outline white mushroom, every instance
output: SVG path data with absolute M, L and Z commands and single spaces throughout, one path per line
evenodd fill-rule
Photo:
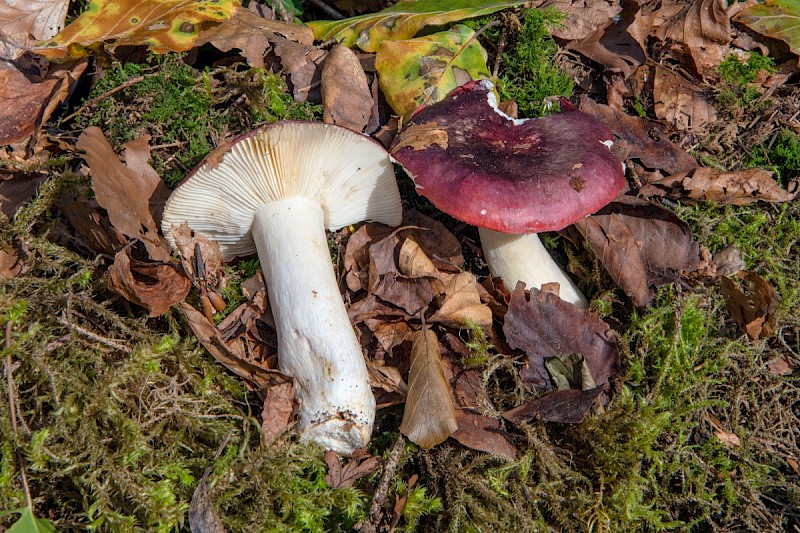
M 389 156 L 381 146 L 368 137 L 334 125 L 308 122 L 283 122 L 263 127 L 236 139 L 222 157 L 216 155 L 202 164 L 173 192 L 166 205 L 163 217 L 164 234 L 172 240 L 172 227 L 185 222 L 195 231 L 219 242 L 226 260 L 258 253 L 277 330 L 279 369 L 295 378 L 299 403 L 298 430 L 302 438 L 345 454 L 368 444 L 374 419 L 375 402 L 362 352 L 343 303 L 326 241 L 326 228 L 332 231 L 368 219 L 396 226 L 401 220 L 401 202 Z

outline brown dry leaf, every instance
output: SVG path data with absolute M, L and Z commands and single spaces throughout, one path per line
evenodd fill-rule
M 287 39 L 276 39 L 273 43 L 273 52 L 280 59 L 281 71 L 287 75 L 291 83 L 292 95 L 296 102 L 303 102 L 308 100 L 313 87 L 318 86 L 321 82 L 321 66 L 324 62 L 326 52 L 307 44 L 297 42 Z
M 166 241 L 160 236 L 158 226 L 151 212 L 151 203 L 154 199 L 163 197 L 165 186 L 153 169 L 146 164 L 149 154 L 149 145 L 140 139 L 125 145 L 127 165 L 120 162 L 100 128 L 92 126 L 85 129 L 78 139 L 76 147 L 85 152 L 84 158 L 89 164 L 92 176 L 92 185 L 98 203 L 107 211 L 109 218 L 116 229 L 130 238 L 142 241 L 151 259 L 158 261 L 169 260 L 170 254 Z
M 292 418 L 294 410 L 294 386 L 292 382 L 284 382 L 275 384 L 266 390 L 262 411 L 262 434 L 267 442 L 271 441 L 286 431 Z
M 523 381 L 539 390 L 551 389 L 554 385 L 545 367 L 545 359 L 574 353 L 581 354 L 597 387 L 607 387 L 610 378 L 619 373 L 619 352 L 615 335 L 609 326 L 599 318 L 587 311 L 561 300 L 558 296 L 533 289 L 529 292 L 523 289 L 521 282 L 512 293 L 502 330 L 510 347 L 523 350 L 529 357 L 527 367 L 520 372 Z
M 739 325 L 751 339 L 767 338 L 775 334 L 776 314 L 779 301 L 775 289 L 768 281 L 753 271 L 741 271 L 731 278 L 722 277 L 721 293 L 724 299 L 728 310 Z
M 252 390 L 263 390 L 277 384 L 291 382 L 292 378 L 280 372 L 262 367 L 248 361 L 243 349 L 239 350 L 237 345 L 228 346 L 225 342 L 220 331 L 199 312 L 186 302 L 179 302 L 178 306 L 186 317 L 193 332 L 200 342 L 212 355 L 218 361 L 235 374 L 242 378 Z
M 680 0 L 667 0 L 662 2 L 653 3 L 657 8 L 653 13 L 655 19 L 652 35 L 668 45 L 681 56 L 688 52 L 687 62 L 694 72 L 704 77 L 715 72 L 731 39 L 731 28 L 727 8 L 727 3 L 723 0 L 699 0 L 691 2 Z
M 5 0 L 0 6 L 0 57 L 13 60 L 19 58 L 25 50 L 33 46 L 37 40 L 44 40 L 52 38 L 63 28 L 70 0 Z
M 188 511 L 188 517 L 189 528 L 192 533 L 225 533 L 226 531 L 211 499 L 211 489 L 208 480 L 207 475 L 204 474 L 197 486 L 194 492 Z
M 433 322 L 439 322 L 447 326 L 458 328 L 462 327 L 469 320 L 484 329 L 489 329 L 492 324 L 492 312 L 488 305 L 482 303 L 478 286 L 477 280 L 473 274 L 468 271 L 453 275 L 449 275 L 449 279 L 445 281 L 443 290 L 444 300 L 437 312 L 429 319 Z
M 800 462 L 791 457 L 787 457 L 786 460 L 789 465 L 793 470 L 796 474 L 800 475 Z
M 30 256 L 27 250 L 23 244 L 19 243 L 14 249 L 8 249 L 0 248 L 0 280 L 14 278 L 29 271 L 30 269 Z
M 437 277 L 441 274 L 430 258 L 425 253 L 412 237 L 407 237 L 401 246 L 398 257 L 398 265 L 400 272 L 409 277 Z
M 420 313 L 429 306 L 433 298 L 433 292 L 430 280 L 425 278 L 412 278 L 404 275 L 398 270 L 395 258 L 395 250 L 399 243 L 398 232 L 402 231 L 402 228 L 395 231 L 385 238 L 369 247 L 369 294 L 402 309 L 412 316 Z
M 130 257 L 130 248 L 117 253 L 113 264 L 108 271 L 108 285 L 109 289 L 125 298 L 129 301 L 145 308 L 151 317 L 158 316 L 167 312 L 172 305 L 185 299 L 191 287 L 191 283 L 188 278 L 171 263 L 154 263 L 138 261 Z
M 500 420 L 477 414 L 461 409 L 456 409 L 456 417 L 457 429 L 451 436 L 462 445 L 474 450 L 507 457 L 513 460 L 516 459 L 517 449 L 511 442 L 503 428 L 503 424 Z
M 13 218 L 19 208 L 29 200 L 35 194 L 37 189 L 47 178 L 47 174 L 28 174 L 18 173 L 7 179 L 0 178 L 0 212 L 9 219 Z
M 599 27 L 595 31 L 579 41 L 571 42 L 567 47 L 578 52 L 603 66 L 608 71 L 622 74 L 624 78 L 628 78 L 635 68 L 645 63 L 647 58 L 646 49 L 646 39 L 652 28 L 653 17 L 642 12 L 638 3 L 632 0 L 623 0 L 622 4 L 623 10 L 618 16 Z
M 581 95 L 579 109 L 592 115 L 603 122 L 612 132 L 614 136 L 614 144 L 612 149 L 619 159 L 638 159 L 647 169 L 662 170 L 667 174 L 675 174 L 687 171 L 697 166 L 696 160 L 684 150 L 670 141 L 665 128 L 661 123 L 644 118 L 631 116 L 605 105 L 596 103 L 586 95 Z
M 641 197 L 654 197 L 667 196 L 683 200 L 710 201 L 722 205 L 745 205 L 758 201 L 778 203 L 790 201 L 797 197 L 798 192 L 790 192 L 782 188 L 772 177 L 772 172 L 762 169 L 749 169 L 737 171 L 729 171 L 712 168 L 700 167 L 687 172 L 668 176 L 658 181 L 647 184 L 638 191 Z
M 373 101 L 369 84 L 365 73 L 355 53 L 343 45 L 336 45 L 328 53 L 322 69 L 321 82 L 323 109 L 323 122 L 340 125 L 355 131 L 362 132 L 369 122 L 372 111 Z
M 380 457 L 370 455 L 366 448 L 361 448 L 350 455 L 346 465 L 342 466 L 341 462 L 337 453 L 330 450 L 326 452 L 324 458 L 328 468 L 328 472 L 325 477 L 325 481 L 331 488 L 336 489 L 353 486 L 354 482 L 376 471 L 381 465 L 382 461 Z
M 413 442 L 426 450 L 446 440 L 458 427 L 449 384 L 443 369 L 438 339 L 435 333 L 427 328 L 415 332 L 412 338 L 411 367 L 409 373 L 408 393 L 402 422 L 399 430 Z
M 778 376 L 787 376 L 792 374 L 794 370 L 794 366 L 789 360 L 786 356 L 781 356 L 769 362 L 767 366 L 769 370 L 770 374 Z
M 665 68 L 655 65 L 654 70 L 653 92 L 654 104 L 654 109 L 656 117 L 665 121 L 680 131 L 701 132 L 709 125 L 716 121 L 716 113 L 710 93 L 679 75 Z
M 736 434 L 726 430 L 718 417 L 710 413 L 707 413 L 707 417 L 715 432 L 716 437 L 729 448 L 741 445 L 740 439 Z
M 545 422 L 553 422 L 569 424 L 581 424 L 588 413 L 597 402 L 598 398 L 603 391 L 603 387 L 599 386 L 594 388 L 585 390 L 557 390 L 521 405 L 502 414 L 503 418 L 517 424 L 538 418 Z
M 185 271 L 190 275 L 198 288 L 204 283 L 213 288 L 218 288 L 222 286 L 224 278 L 224 267 L 223 255 L 219 243 L 210 240 L 202 234 L 194 233 L 186 222 L 173 229 L 173 237 L 175 241 L 175 247 L 179 253 L 181 262 Z M 200 265 L 197 256 L 199 251 L 201 261 Z M 201 273 L 203 279 L 198 279 Z M 202 272 L 198 272 L 198 265 Z
M 36 75 L 23 73 L 11 62 L 0 60 L 0 146 L 21 142 L 38 132 L 41 127 L 50 117 L 58 105 L 66 99 L 72 86 L 84 71 L 89 62 L 83 61 L 76 64 L 55 67 L 43 78 Z
M 245 8 L 237 8 L 232 17 L 223 21 L 219 24 L 201 31 L 195 46 L 209 43 L 221 51 L 227 52 L 237 48 L 252 68 L 264 68 L 264 56 L 274 42 L 288 40 L 310 47 L 313 43 L 313 32 L 308 28 L 301 25 L 266 19 Z
M 343 265 L 345 273 L 345 281 L 349 290 L 355 292 L 369 289 L 369 246 L 383 239 L 392 233 L 395 229 L 379 223 L 370 222 L 363 225 L 348 238 L 343 259 Z
M 79 237 L 81 244 L 96 252 L 113 256 L 127 245 L 127 238 L 113 226 L 94 198 L 86 198 L 91 195 L 89 190 L 80 189 L 75 191 L 69 191 L 57 200 L 57 205 L 61 213 L 75 230 Z
M 616 283 L 621 287 L 638 307 L 647 307 L 655 294 L 655 289 L 678 279 L 682 273 L 696 270 L 700 261 L 699 246 L 693 239 L 689 226 L 670 211 L 661 207 L 630 197 L 619 198 L 593 215 L 577 221 L 575 225 Z
M 622 9 L 618 3 L 607 0 L 547 0 L 536 8 L 540 9 L 551 7 L 557 11 L 566 15 L 566 19 L 561 23 L 550 29 L 551 34 L 556 37 L 567 41 L 580 40 L 595 32 L 598 28 L 606 24 L 619 14 Z

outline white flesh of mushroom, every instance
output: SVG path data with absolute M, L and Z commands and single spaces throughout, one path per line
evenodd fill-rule
M 527 287 L 540 289 L 543 284 L 556 282 L 560 285 L 559 294 L 560 298 L 581 308 L 588 308 L 588 302 L 580 290 L 567 275 L 554 261 L 542 244 L 536 233 L 517 235 L 498 232 L 479 227 L 482 249 L 492 275 L 502 278 L 507 288 L 513 290 L 518 281 L 523 281 Z
M 375 414 L 375 400 L 371 391 L 366 364 L 342 300 L 330 256 L 325 232 L 369 219 L 396 226 L 402 218 L 400 198 L 389 157 L 383 148 L 367 137 L 330 124 L 289 122 L 272 125 L 234 144 L 218 164 L 206 164 L 174 191 L 165 208 L 162 226 L 168 239 L 172 241 L 171 227 L 186 222 L 194 230 L 219 242 L 226 260 L 258 252 L 277 329 L 279 370 L 295 378 L 299 403 L 298 428 L 301 437 L 341 453 L 350 453 L 368 443 Z

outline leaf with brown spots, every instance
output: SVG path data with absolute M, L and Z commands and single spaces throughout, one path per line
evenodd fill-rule
M 667 196 L 681 200 L 708 201 L 721 205 L 745 205 L 758 201 L 777 203 L 790 201 L 797 197 L 797 191 L 791 192 L 784 189 L 772 178 L 772 172 L 762 169 L 748 169 L 737 171 L 729 171 L 712 168 L 700 167 L 685 173 L 669 176 L 646 185 L 639 190 L 639 195 L 643 197 L 654 197 Z M 797 182 L 793 182 L 793 186 L 797 190 Z
M 682 273 L 697 270 L 700 258 L 699 245 L 693 239 L 689 226 L 669 210 L 631 197 L 620 197 L 615 201 L 594 214 L 578 221 L 574 225 L 583 236 L 611 276 L 638 307 L 647 307 L 652 300 L 657 287 L 676 281 Z

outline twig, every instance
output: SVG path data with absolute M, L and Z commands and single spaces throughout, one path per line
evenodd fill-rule
M 334 19 L 338 20 L 342 20 L 346 18 L 343 14 L 338 11 L 321 0 L 310 0 L 310 2 L 319 8 Z
M 12 375 L 11 344 L 11 336 L 13 328 L 13 320 L 8 320 L 5 326 L 5 330 L 4 347 L 7 351 L 6 366 L 6 371 L 8 384 L 9 406 L 13 432 L 18 435 L 17 415 L 16 411 L 15 386 Z M 25 459 L 20 448 L 16 446 L 15 453 L 19 467 L 24 492 L 28 508 L 33 512 L 34 506 L 27 477 L 25 470 Z
M 381 512 L 387 496 L 392 479 L 399 465 L 400 458 L 405 447 L 405 440 L 403 436 L 399 435 L 388 455 L 384 465 L 380 481 L 373 498 L 367 519 L 356 524 L 354 530 L 363 533 L 376 533 L 381 519 Z
M 128 347 L 94 333 L 74 324 L 63 318 L 59 317 L 58 322 L 68 327 L 90 339 L 101 343 L 112 348 L 128 354 L 132 354 L 132 350 Z
M 106 92 L 91 99 L 71 114 L 61 120 L 61 123 L 65 123 L 81 114 L 85 109 L 95 104 L 99 101 L 120 91 L 144 80 L 148 76 L 146 75 L 131 78 L 120 85 Z M 153 76 L 154 74 L 148 75 Z

